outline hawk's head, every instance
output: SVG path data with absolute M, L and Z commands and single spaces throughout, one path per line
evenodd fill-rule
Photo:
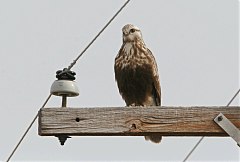
M 139 28 L 131 24 L 129 24 L 125 25 L 122 29 L 123 35 L 123 42 L 129 42 L 136 41 L 138 40 L 143 41 L 142 36 L 142 34 Z

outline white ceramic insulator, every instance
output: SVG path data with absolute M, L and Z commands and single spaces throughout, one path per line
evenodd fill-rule
M 54 81 L 51 87 L 50 93 L 57 96 L 61 96 L 66 95 L 68 97 L 72 97 L 77 96 L 79 95 L 79 91 L 77 86 L 76 83 L 76 82 L 68 80 L 58 80 Z

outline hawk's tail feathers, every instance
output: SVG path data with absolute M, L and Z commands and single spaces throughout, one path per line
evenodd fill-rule
M 160 143 L 162 138 L 162 136 L 157 135 L 154 135 L 150 136 L 145 136 L 145 140 L 149 141 L 149 140 L 154 143 Z

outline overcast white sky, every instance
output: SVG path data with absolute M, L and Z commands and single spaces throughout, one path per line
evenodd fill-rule
M 226 105 L 230 99 L 239 87 L 239 73 L 238 32 L 239 8 L 237 0 L 157 0 L 153 1 L 133 0 L 129 4 L 78 62 L 73 69 L 77 74 L 76 80 L 80 90 L 80 96 L 69 99 L 68 107 L 125 106 L 116 86 L 113 69 L 114 59 L 122 43 L 121 28 L 129 22 L 139 27 L 142 31 L 145 42 L 154 54 L 157 61 L 161 80 L 162 94 L 162 101 L 164 106 L 188 106 L 192 105 L 217 106 Z M 55 71 L 68 66 L 121 6 L 126 1 L 118 0 L 85 1 L 75 0 L 48 0 L 34 1 L 30 0 L 12 1 L 0 0 L 0 48 L 1 98 L 0 128 L 2 128 L 0 142 L 0 160 L 5 160 L 10 153 L 48 95 L 52 83 L 55 79 Z M 37 122 L 33 127 L 13 157 L 12 161 L 111 161 L 116 160 L 127 161 L 182 161 L 200 137 L 164 137 L 161 144 L 157 145 L 145 141 L 143 137 L 76 137 L 69 139 L 62 148 L 55 137 L 40 137 L 37 133 Z M 239 148 L 231 138 L 216 138 L 212 137 L 204 139 L 188 161 L 239 161 Z M 60 97 L 52 97 L 46 107 L 59 107 L 61 103 Z M 232 103 L 239 106 L 239 98 Z

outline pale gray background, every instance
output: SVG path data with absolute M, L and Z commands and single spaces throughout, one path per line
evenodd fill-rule
M 132 23 L 138 26 L 142 31 L 145 42 L 155 56 L 158 64 L 161 81 L 163 105 L 176 106 L 186 106 L 195 105 L 214 106 L 226 105 L 230 99 L 239 87 L 238 20 L 238 0 L 232 0 L 144 0 L 133 0 L 114 21 L 88 51 L 84 55 L 73 69 L 77 74 L 77 81 L 80 91 L 80 97 L 69 99 L 68 106 L 79 107 L 112 106 L 126 106 L 119 94 L 114 78 L 113 66 L 115 57 L 122 43 L 121 28 L 128 23 Z M 121 0 L 82 1 L 78 0 L 42 0 L 37 1 L 29 0 L 14 1 L 0 0 L 0 41 L 1 107 L 0 126 L 1 130 L 0 149 L 0 160 L 5 160 L 48 95 L 50 87 L 55 78 L 55 71 L 66 67 L 82 50 L 120 7 L 125 2 Z M 85 161 L 89 160 L 94 161 L 122 160 L 137 161 L 182 161 L 200 137 L 165 137 L 160 145 L 144 141 L 143 137 L 75 137 L 67 141 L 64 147 L 60 145 L 55 137 L 40 137 L 37 133 L 37 124 L 36 122 L 28 135 L 11 160 L 22 161 Z M 239 149 L 234 141 L 230 138 L 211 138 L 204 138 L 204 140 L 190 158 L 189 161 L 239 161 Z M 53 97 L 46 107 L 59 107 L 61 101 L 59 97 Z M 239 106 L 239 98 L 232 103 Z

